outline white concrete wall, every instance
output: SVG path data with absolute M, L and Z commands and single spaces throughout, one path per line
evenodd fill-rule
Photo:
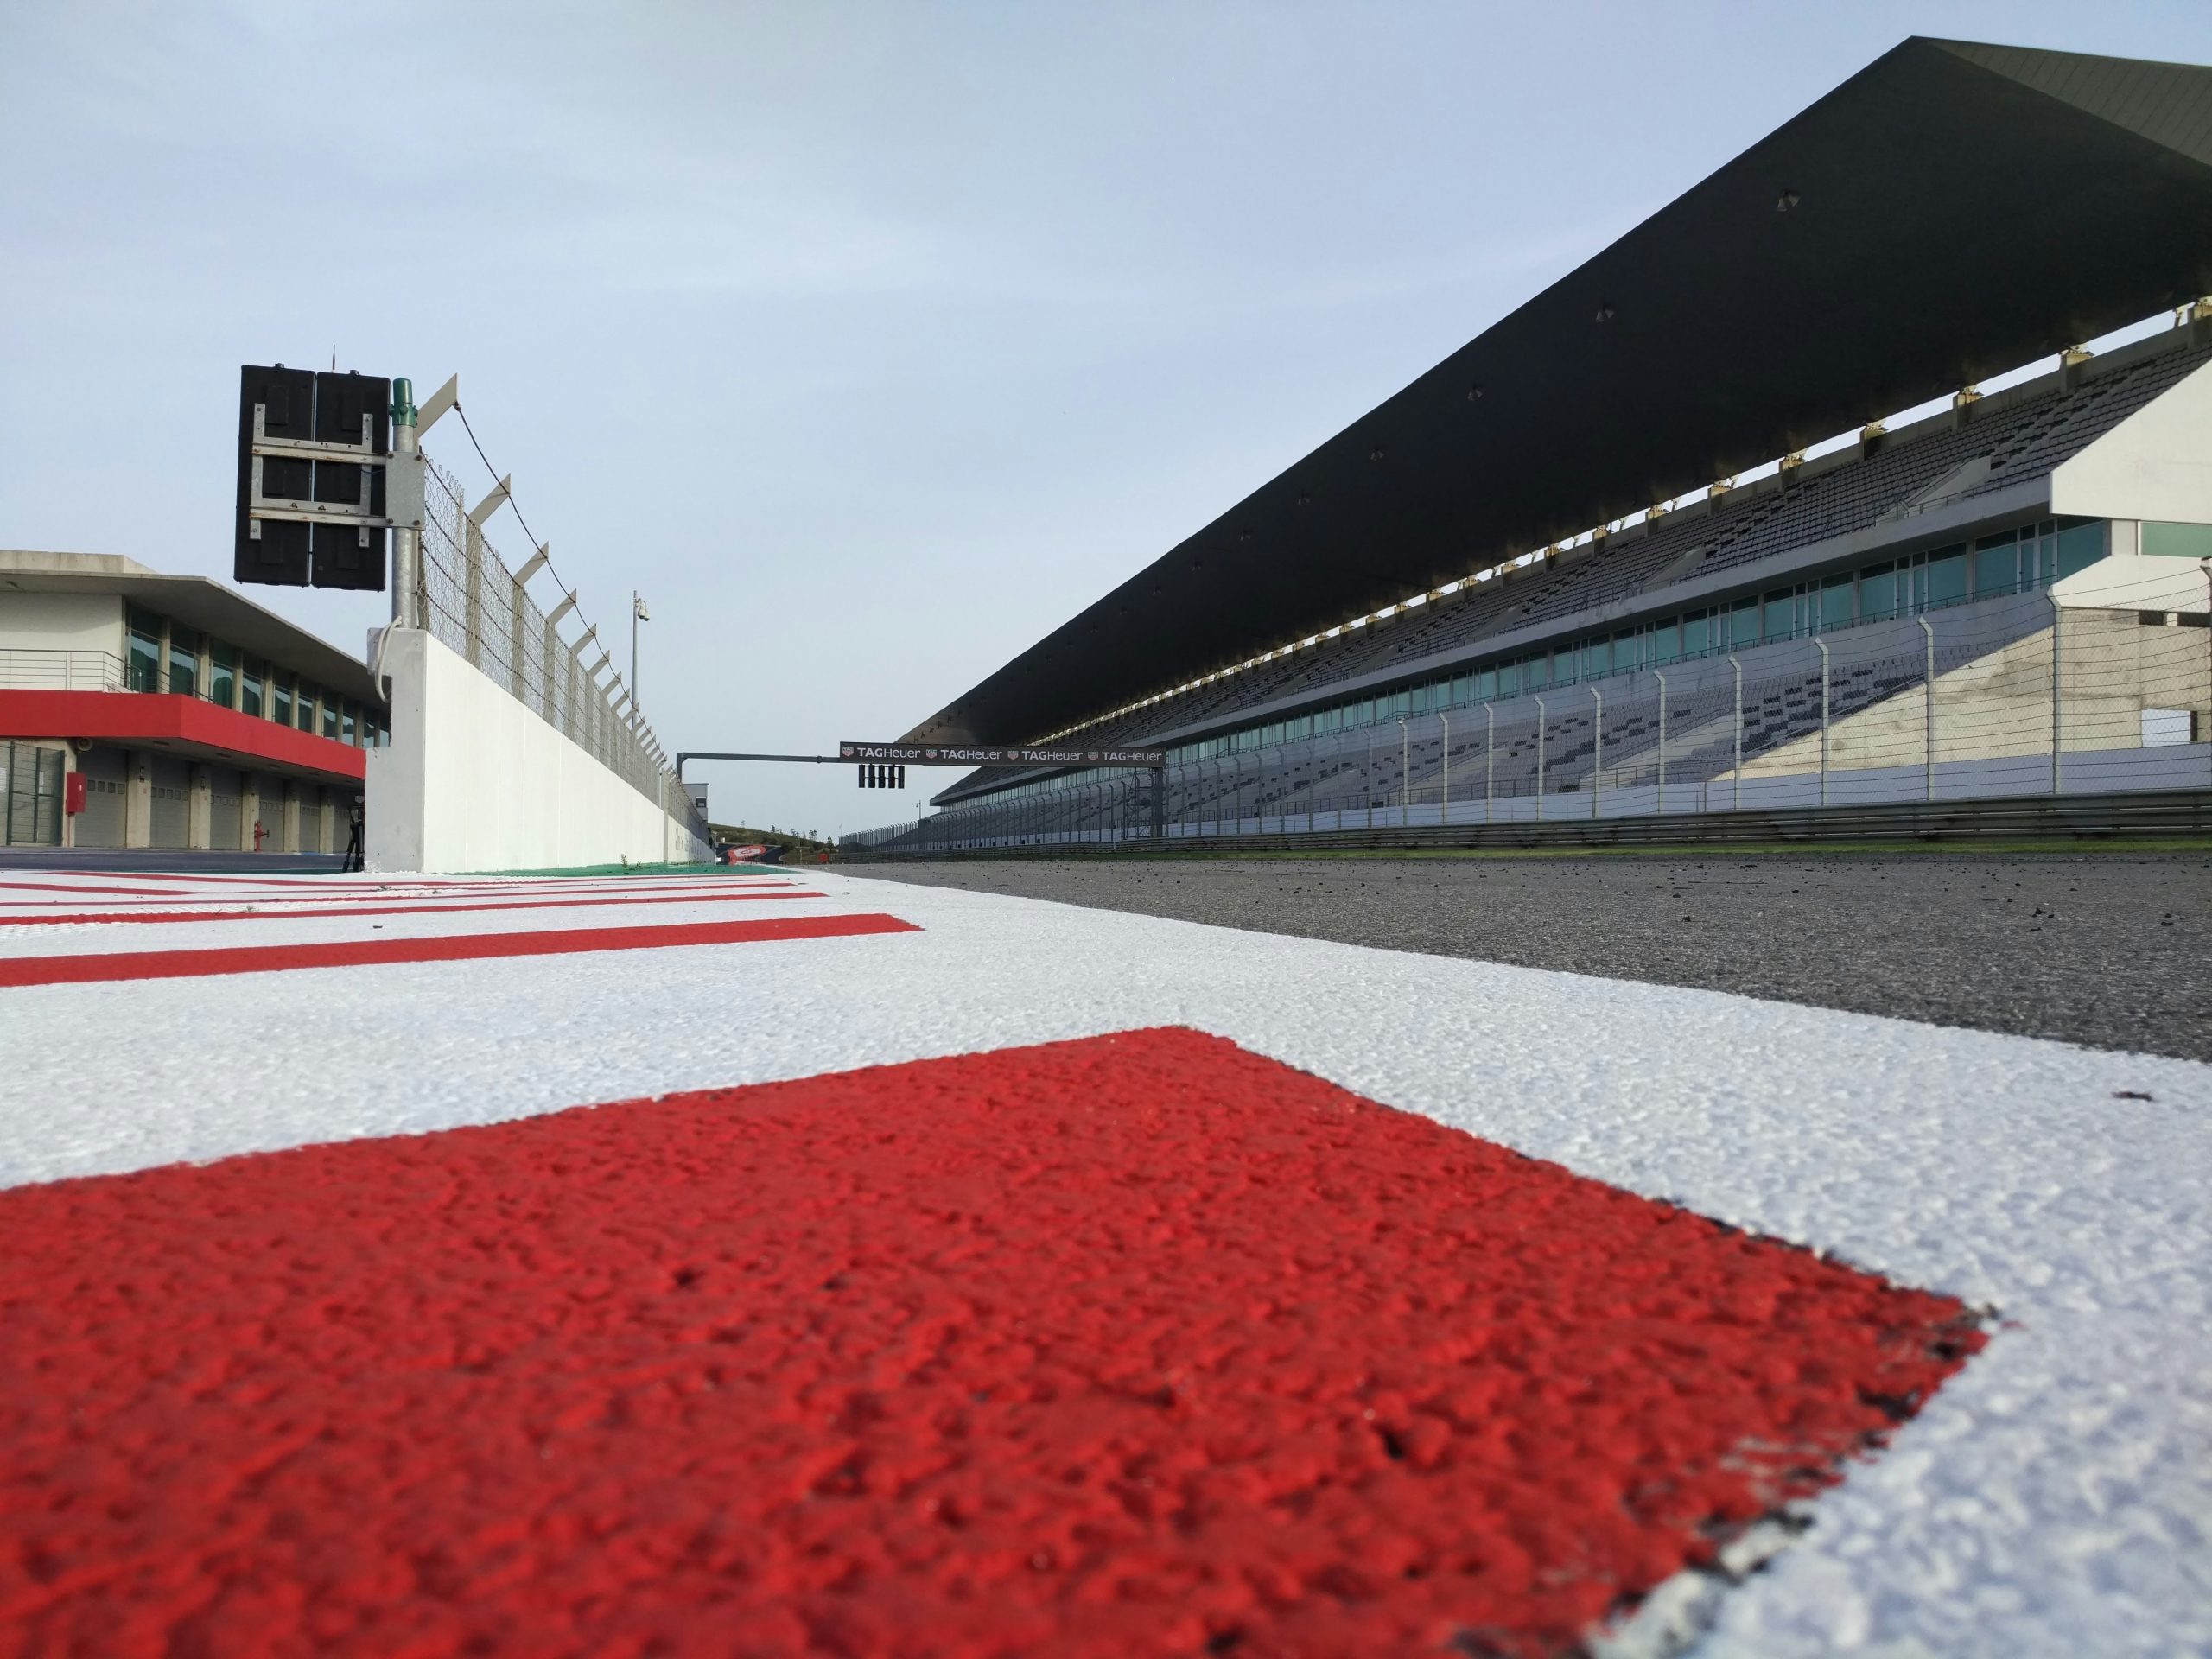
M 120 658 L 123 648 L 123 601 L 118 594 L 22 592 L 0 593 L 0 649 L 97 651 Z
M 2056 468 L 2051 474 L 2051 509 L 2056 514 L 2127 520 L 2212 524 L 2212 364 L 2199 368 Z
M 365 832 L 366 861 L 372 870 L 442 872 L 545 869 L 620 862 L 703 861 L 711 852 L 689 829 L 446 646 L 423 632 L 393 631 L 381 664 L 391 688 L 391 744 L 369 752 Z

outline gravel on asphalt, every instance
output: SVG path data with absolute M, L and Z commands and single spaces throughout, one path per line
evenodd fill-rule
M 1009 861 L 843 865 L 847 874 L 1147 913 L 1243 929 L 1703 988 L 2108 1047 L 2212 1061 L 2212 855 L 2202 853 L 1753 855 L 1718 850 L 1699 855 L 1529 857 Z

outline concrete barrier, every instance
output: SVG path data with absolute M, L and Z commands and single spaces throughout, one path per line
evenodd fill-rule
M 666 801 L 657 800 L 590 755 L 493 680 L 426 632 L 394 628 L 387 639 L 380 666 L 391 686 L 391 743 L 368 753 L 365 842 L 368 868 L 385 872 L 530 870 L 605 864 L 704 861 L 710 855 L 706 842 L 692 831 L 672 776 L 658 780 Z

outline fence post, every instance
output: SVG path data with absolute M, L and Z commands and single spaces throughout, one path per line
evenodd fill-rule
M 1486 715 L 1484 823 L 1488 825 L 1492 820 L 1494 796 L 1495 703 L 1485 703 Z
M 1410 828 L 1410 779 L 1409 732 L 1406 720 L 1400 716 L 1396 722 L 1400 726 L 1402 736 L 1401 828 Z
M 1449 760 L 1451 739 L 1448 713 L 1440 711 L 1439 716 L 1442 729 L 1441 793 L 1440 816 L 1440 824 L 1449 825 Z
M 1732 683 L 1733 765 L 1732 773 L 1732 810 L 1740 810 L 1743 755 L 1742 675 L 1739 659 L 1732 652 L 1726 658 L 1732 668 Z
M 1821 721 L 1819 759 L 1820 771 L 1819 802 L 1821 806 L 1828 805 L 1829 791 L 1828 787 L 1830 729 L 1830 651 L 1825 641 L 1816 637 L 1813 641 L 1821 654 Z
M 2055 594 L 2047 590 L 2045 595 L 2051 607 L 2052 665 L 2051 670 L 2051 791 L 2055 797 L 2060 794 L 2062 785 L 2063 720 L 2062 712 L 2062 656 L 2061 605 Z
M 1593 684 L 1589 688 L 1593 698 L 1593 766 L 1592 778 L 1592 805 L 1590 817 L 1594 820 L 1598 817 L 1601 788 L 1603 698 L 1597 686 Z
M 1541 823 L 1544 815 L 1545 768 L 1545 725 L 1547 715 L 1543 699 L 1540 694 L 1533 696 L 1538 715 L 1536 735 L 1537 740 L 1535 807 L 1535 819 Z
M 1366 828 L 1371 831 L 1373 825 L 1373 784 L 1374 728 L 1370 724 L 1368 733 L 1368 751 L 1366 769 L 1363 773 L 1363 794 L 1365 800 Z
M 482 535 L 478 521 L 466 511 L 465 493 L 457 483 L 455 489 L 456 504 L 463 508 L 463 536 L 462 564 L 464 648 L 466 659 L 472 666 L 480 668 L 481 577 Z
M 1934 629 L 1925 615 L 1915 618 L 1925 638 L 1924 710 L 1924 799 L 1933 801 L 1936 770 L 1935 751 L 1936 675 Z
M 1654 669 L 1654 674 L 1659 687 L 1658 712 L 1658 753 L 1656 816 L 1663 816 L 1666 760 L 1666 704 L 1668 690 L 1663 671 Z

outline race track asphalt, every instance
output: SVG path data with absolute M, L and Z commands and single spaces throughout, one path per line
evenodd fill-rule
M 1429 858 L 1090 860 L 842 865 L 849 874 L 1117 909 L 1236 928 L 1702 988 L 2119 1049 L 2212 1061 L 2212 855 L 2202 853 L 1767 855 L 1717 852 L 1704 855 Z

